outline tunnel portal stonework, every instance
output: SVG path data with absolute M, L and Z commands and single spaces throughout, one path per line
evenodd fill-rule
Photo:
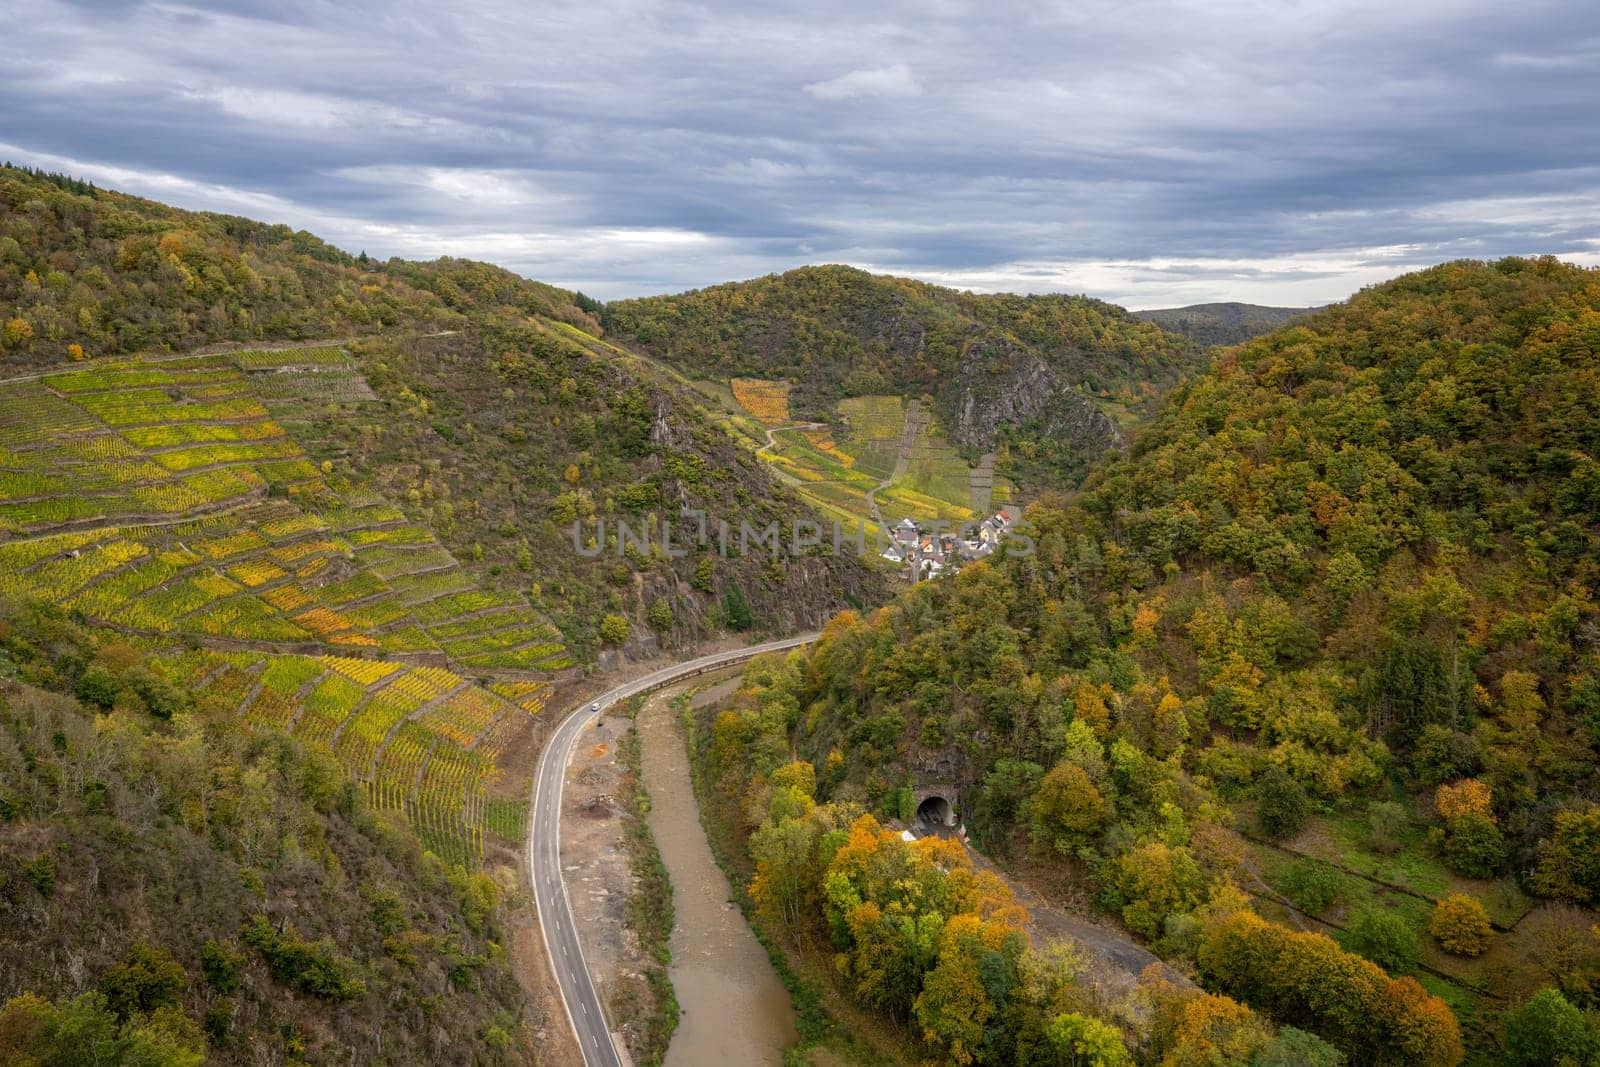
M 953 784 L 945 782 L 928 782 L 915 785 L 913 798 L 916 819 L 952 828 L 960 824 L 959 807 L 959 792 Z M 939 808 L 942 800 L 942 812 Z

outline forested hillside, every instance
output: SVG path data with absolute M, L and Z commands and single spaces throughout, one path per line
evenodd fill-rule
M 1120 308 L 1084 297 L 978 295 L 840 266 L 817 267 L 670 296 L 613 302 L 602 311 L 606 327 L 651 353 L 702 377 L 749 377 L 792 381 L 791 408 L 798 418 L 825 418 L 839 398 L 885 394 L 932 396 L 956 444 L 976 452 L 1009 446 L 1011 466 L 1046 482 L 1070 480 L 1098 453 L 1123 441 L 1117 420 L 1151 413 L 1160 397 L 1198 363 L 1198 349 L 1183 338 L 1133 318 Z
M 1183 335 L 1206 347 L 1237 344 L 1281 326 L 1316 309 L 1268 306 L 1231 302 L 1190 305 L 1181 307 L 1142 310 L 1131 313 L 1135 318 L 1156 324 L 1166 329 Z
M 0 172 L 0 354 L 10 367 L 156 350 L 183 351 L 218 342 L 331 338 L 402 326 L 431 331 L 460 326 L 466 310 L 495 304 L 592 327 L 592 319 L 573 303 L 572 294 L 481 265 L 443 259 L 432 264 L 380 263 L 335 249 L 309 233 L 238 217 L 185 211 L 63 177 L 3 165 Z
M 575 296 L 483 263 L 446 259 L 428 263 L 360 261 L 307 235 L 232 217 L 187 212 L 62 178 L 5 167 L 0 178 L 0 310 L 6 321 L 0 357 L 13 371 L 226 341 L 249 344 L 313 338 L 356 342 L 347 347 L 230 360 L 163 372 L 141 370 L 13 387 L 17 420 L 44 410 L 20 392 L 68 393 L 120 439 L 124 425 L 146 450 L 192 445 L 182 456 L 160 453 L 146 472 L 75 465 L 42 482 L 33 461 L 11 474 L 0 501 L 12 529 L 38 534 L 80 525 L 106 506 L 104 482 L 119 486 L 112 512 L 139 519 L 207 510 L 264 496 L 288 496 L 325 512 L 338 496 L 378 491 L 462 563 L 473 584 L 499 597 L 523 598 L 560 625 L 568 646 L 589 661 L 607 644 L 647 651 L 658 642 L 693 641 L 723 628 L 777 630 L 817 624 L 840 607 L 875 602 L 882 584 L 853 558 L 726 557 L 699 542 L 680 560 L 656 547 L 623 555 L 616 544 L 617 521 L 678 520 L 683 509 L 705 513 L 705 528 L 778 520 L 782 530 L 813 513 L 703 417 L 687 390 L 638 359 L 597 341 L 601 330 Z M 62 409 L 34 428 L 42 438 L 83 431 L 59 423 L 83 414 Z M 575 551 L 570 526 L 580 519 L 589 538 L 605 520 L 607 544 Z M 181 498 L 150 482 L 162 467 L 194 483 Z M 701 519 L 689 518 L 676 531 L 680 543 L 699 539 Z M 181 403 L 170 410 L 149 407 L 153 387 Z M 192 396 L 175 393 L 180 381 L 204 380 Z M 145 420 L 196 425 L 147 430 Z M 227 395 L 226 410 L 196 405 Z M 254 427 L 225 421 L 259 417 Z
M 405 825 L 376 813 L 334 760 L 238 715 L 225 693 L 193 691 L 144 644 L 123 642 L 83 629 L 52 608 L 0 605 L 0 943 L 0 1059 L 15 1064 L 142 1064 L 369 1062 L 402 1064 L 527 1062 L 534 1056 L 528 1008 L 506 962 L 498 886 L 489 876 L 452 869 L 422 849 Z
M 838 952 L 840 980 L 961 1062 L 1023 1063 L 1020 986 L 987 982 L 981 1043 L 952 1044 L 945 969 L 998 966 L 976 944 L 1005 955 L 1003 932 L 954 936 L 968 962 L 946 962 L 953 913 L 934 905 L 927 926 L 892 920 L 905 909 L 856 879 L 855 807 L 908 820 L 916 783 L 953 782 L 965 821 L 983 848 L 1067 899 L 1091 900 L 1213 992 L 1247 1005 L 1252 1017 L 1313 1032 L 1353 1063 L 1589 1064 L 1600 1047 L 1600 763 L 1600 619 L 1595 604 L 1600 518 L 1600 275 L 1551 259 L 1453 263 L 1402 278 L 1220 355 L 1213 369 L 1181 386 L 1129 455 L 1101 465 L 1078 496 L 1044 498 L 1028 510 L 1036 548 L 921 585 L 878 612 L 840 616 L 810 656 L 750 673 L 742 699 L 715 723 L 706 764 L 741 808 L 758 873 L 751 889 L 795 929 Z M 1152 1063 L 1333 1062 L 1264 1056 L 1212 1033 L 1211 1059 L 1177 1055 L 1158 1011 L 1154 1022 L 1124 1022 L 1126 1048 Z M 878 991 L 890 975 L 858 969 L 866 944 L 873 958 L 895 960 L 893 1000 Z

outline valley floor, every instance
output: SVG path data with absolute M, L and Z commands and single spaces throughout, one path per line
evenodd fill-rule
M 682 687 L 655 694 L 642 706 L 637 719 L 643 784 L 650 796 L 649 824 L 672 882 L 675 919 L 671 940 L 672 962 L 668 973 L 683 1014 L 665 1059 L 664 1067 L 693 1067 L 700 1064 L 781 1064 L 784 1049 L 797 1039 L 790 996 L 745 921 L 726 877 L 716 863 L 701 828 L 679 709 L 673 704 Z M 715 687 L 699 696 L 702 701 L 717 693 Z

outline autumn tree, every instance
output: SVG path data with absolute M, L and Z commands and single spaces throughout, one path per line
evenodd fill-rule
M 985 921 L 972 914 L 958 914 L 947 922 L 941 936 L 937 963 L 926 976 L 915 1004 L 915 1013 L 926 1043 L 944 1052 L 956 1064 L 972 1064 L 983 1054 L 988 1026 L 1012 992 L 1017 980 L 1018 962 L 1027 940 L 1020 929 L 1002 921 Z
M 1476 957 L 1487 949 L 1493 938 L 1493 929 L 1487 910 L 1476 898 L 1460 893 L 1448 896 L 1437 904 L 1430 920 L 1429 931 L 1445 951 L 1461 956 Z
M 1263 834 L 1271 840 L 1281 840 L 1297 833 L 1303 828 L 1309 815 L 1309 801 L 1303 787 L 1281 767 L 1274 764 L 1264 772 L 1256 784 L 1257 810 L 1257 822 Z
M 1071 854 L 1091 840 L 1101 827 L 1105 812 L 1105 800 L 1085 770 L 1074 763 L 1063 761 L 1045 775 L 1030 805 L 1030 820 L 1036 837 L 1064 854 Z
M 1203 994 L 1191 998 L 1184 1004 L 1181 1017 L 1171 1040 L 1171 1046 L 1161 1060 L 1161 1067 L 1203 1067 L 1216 1063 L 1247 1063 L 1271 1044 L 1271 1030 L 1266 1022 L 1243 1005 L 1225 996 Z
M 33 330 L 31 324 L 26 320 L 20 317 L 14 317 L 5 321 L 0 327 L 0 342 L 7 348 L 19 347 L 24 345 L 33 337 Z
M 1435 806 L 1440 816 L 1447 822 L 1470 815 L 1478 815 L 1493 819 L 1492 796 L 1489 788 L 1479 780 L 1469 778 L 1453 783 L 1439 786 L 1435 795 Z
M 1204 898 L 1205 880 L 1197 862 L 1187 848 L 1170 846 L 1161 841 L 1152 841 L 1108 861 L 1101 872 L 1109 897 L 1129 928 L 1150 939 L 1158 938 L 1169 915 L 1191 912 Z
M 1488 786 L 1475 779 L 1466 779 L 1459 782 L 1437 787 L 1435 804 L 1444 824 L 1435 837 L 1440 841 L 1446 864 L 1455 872 L 1471 877 L 1490 877 L 1504 865 L 1506 846 L 1492 809 L 1492 794 Z
M 1377 965 L 1345 951 L 1323 934 L 1291 932 L 1243 909 L 1210 926 L 1201 936 L 1196 960 L 1202 974 L 1220 988 L 1274 1018 L 1303 1024 L 1355 1060 L 1393 1066 L 1454 1067 L 1464 1056 L 1458 1025 L 1448 1007 L 1409 977 L 1390 979 Z
M 1531 880 L 1532 888 L 1542 895 L 1583 903 L 1588 903 L 1600 898 L 1600 806 L 1591 806 L 1584 809 L 1557 812 L 1552 832 L 1542 848 Z

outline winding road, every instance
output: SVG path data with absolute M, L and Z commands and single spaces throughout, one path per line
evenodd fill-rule
M 791 649 L 817 640 L 818 633 L 809 633 L 675 663 L 616 687 L 569 712 L 554 731 L 539 760 L 534 777 L 527 858 L 547 954 L 587 1067 L 622 1067 L 624 1060 L 619 1052 L 582 951 L 563 878 L 559 854 L 561 806 L 565 772 L 580 736 L 613 704 L 686 677 L 729 666 L 764 653 Z

